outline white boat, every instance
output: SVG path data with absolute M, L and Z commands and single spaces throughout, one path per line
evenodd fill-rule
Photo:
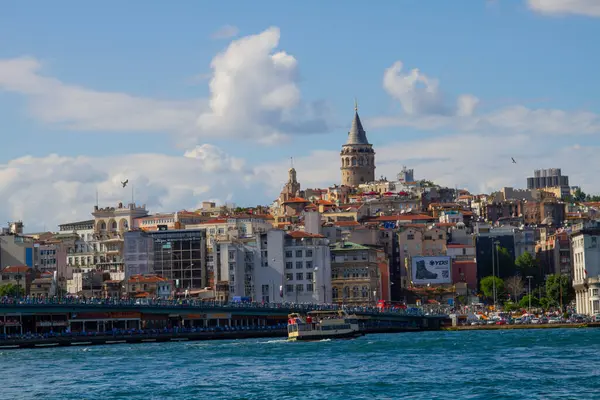
M 364 335 L 359 330 L 358 321 L 356 317 L 348 314 L 342 310 L 337 311 L 315 311 L 309 312 L 305 315 L 298 313 L 289 314 L 288 318 L 288 340 L 295 341 L 305 340 L 306 341 L 313 341 L 327 339 L 353 338 Z

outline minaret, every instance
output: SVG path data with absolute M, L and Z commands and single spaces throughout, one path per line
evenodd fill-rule
M 371 145 L 368 141 L 358 114 L 358 106 L 355 99 L 355 115 L 349 132 L 347 141 L 342 147 L 340 155 L 341 161 L 342 185 L 353 186 L 357 186 L 364 183 L 373 182 L 375 179 L 375 153 Z

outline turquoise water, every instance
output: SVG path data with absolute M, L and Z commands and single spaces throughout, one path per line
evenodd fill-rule
M 597 399 L 600 395 L 600 329 L 555 329 L 544 330 L 439 332 L 370 335 L 354 340 L 293 343 L 278 339 L 99 346 L 84 348 L 58 348 L 23 350 L 3 350 L 0 354 L 0 399 L 297 399 Z

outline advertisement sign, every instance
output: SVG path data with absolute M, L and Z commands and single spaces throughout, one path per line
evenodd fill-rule
M 412 279 L 414 285 L 441 284 L 446 284 L 451 283 L 451 275 L 450 271 L 451 265 L 451 259 L 447 256 L 418 256 L 412 258 L 412 275 L 411 273 Z

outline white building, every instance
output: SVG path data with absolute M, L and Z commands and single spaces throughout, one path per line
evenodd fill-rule
M 257 235 L 252 239 L 220 241 L 216 242 L 217 282 L 229 281 L 229 299 L 235 296 L 250 297 L 255 301 L 270 303 L 290 302 L 295 303 L 324 303 L 331 302 L 331 259 L 328 240 L 324 236 L 297 231 L 287 232 L 280 230 L 273 230 Z
M 600 313 L 600 229 L 584 229 L 574 233 L 571 237 L 573 272 L 573 286 L 575 290 L 576 298 L 576 309 L 579 314 L 592 315 Z

